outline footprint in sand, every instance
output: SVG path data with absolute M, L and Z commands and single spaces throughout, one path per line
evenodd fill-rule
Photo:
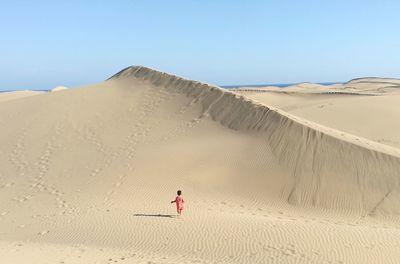
M 44 235 L 49 233 L 49 231 L 47 230 L 43 231 L 42 231 L 37 234 L 39 235 Z

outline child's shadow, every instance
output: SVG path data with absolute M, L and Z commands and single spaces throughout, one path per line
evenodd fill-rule
M 158 217 L 173 218 L 175 217 L 175 215 L 159 214 L 134 214 L 134 216 L 139 217 Z

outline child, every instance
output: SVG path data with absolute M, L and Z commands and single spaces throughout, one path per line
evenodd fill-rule
M 177 192 L 177 196 L 178 195 L 174 201 L 171 201 L 171 203 L 176 203 L 177 211 L 180 216 L 183 209 L 184 200 L 182 196 L 180 195 L 182 194 L 181 190 L 178 190 Z

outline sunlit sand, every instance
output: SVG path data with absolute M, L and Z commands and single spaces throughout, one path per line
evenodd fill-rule
M 303 84 L 288 88 L 245 88 L 229 90 L 144 67 L 129 67 L 103 82 L 71 89 L 57 88 L 55 92 L 0 94 L 0 251 L 2 263 L 298 263 L 397 263 L 400 258 L 399 186 L 400 166 L 399 79 L 364 79 L 327 87 L 313 84 Z M 183 191 L 185 207 L 181 216 L 177 216 L 175 205 L 171 204 L 179 188 Z

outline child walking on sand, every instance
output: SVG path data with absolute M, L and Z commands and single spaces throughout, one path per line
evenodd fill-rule
M 184 200 L 182 196 L 180 195 L 182 194 L 181 190 L 178 190 L 177 192 L 177 196 L 174 201 L 171 201 L 171 203 L 176 203 L 177 211 L 180 216 L 181 214 L 184 206 Z

